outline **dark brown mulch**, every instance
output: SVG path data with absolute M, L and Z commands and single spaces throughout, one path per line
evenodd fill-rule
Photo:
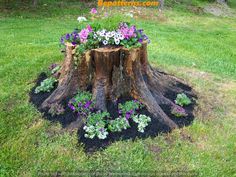
M 82 128 L 78 130 L 78 142 L 83 144 L 86 152 L 93 152 L 98 150 L 103 149 L 112 143 L 116 141 L 122 140 L 126 140 L 130 139 L 133 140 L 137 138 L 141 138 L 154 137 L 161 133 L 165 133 L 170 132 L 169 128 L 161 123 L 156 119 L 155 119 L 145 108 L 139 111 L 140 114 L 144 114 L 151 117 L 152 119 L 148 126 L 145 128 L 145 133 L 141 133 L 137 131 L 137 124 L 131 121 L 130 120 L 131 128 L 128 129 L 121 132 L 113 133 L 109 133 L 107 139 L 103 140 L 97 139 L 99 138 L 89 139 L 84 137 L 85 132 Z M 65 111 L 64 115 L 59 115 L 53 116 L 48 113 L 47 110 L 42 110 L 39 108 L 42 103 L 52 92 L 35 94 L 34 91 L 37 86 L 45 79 L 48 77 L 45 73 L 41 73 L 37 79 L 35 85 L 32 89 L 30 93 L 30 102 L 36 106 L 44 115 L 44 118 L 53 122 L 60 122 L 63 128 L 65 128 L 73 122 L 79 118 L 76 113 L 72 112 L 67 105 L 68 101 L 72 98 L 68 98 L 60 104 L 64 105 Z M 182 118 L 177 118 L 171 114 L 171 108 L 166 105 L 160 105 L 165 113 L 175 122 L 181 127 L 190 125 L 193 122 L 194 118 L 193 114 L 193 110 L 196 104 L 195 98 L 191 98 L 193 103 L 186 107 L 185 109 L 189 116 Z M 119 99 L 116 105 L 112 102 L 108 102 L 107 107 L 108 105 L 108 111 L 113 118 L 118 117 L 118 108 L 117 110 L 118 103 L 123 103 L 133 98 L 128 98 L 123 98 Z M 171 100 L 175 100 L 177 93 L 170 92 L 165 95 L 167 97 L 171 99 Z M 187 91 L 191 91 L 191 87 L 181 84 L 178 86 Z

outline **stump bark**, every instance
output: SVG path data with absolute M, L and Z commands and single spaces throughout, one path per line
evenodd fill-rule
M 149 112 L 153 114 L 155 118 L 172 129 L 177 128 L 177 124 L 169 118 L 159 105 L 175 105 L 172 101 L 165 96 L 169 91 L 177 93 L 181 93 L 184 92 L 193 95 L 192 91 L 183 90 L 183 87 L 179 87 L 181 84 L 186 87 L 185 83 L 175 77 L 153 68 L 151 66 L 148 61 L 147 47 L 147 43 L 143 43 L 140 48 L 127 49 L 122 47 L 110 47 L 94 49 L 87 52 L 80 57 L 79 64 L 75 67 L 74 56 L 74 47 L 68 44 L 66 47 L 65 59 L 58 74 L 58 86 L 54 91 L 43 103 L 41 107 L 42 109 L 50 108 L 54 103 L 59 103 L 64 99 L 75 94 L 79 88 L 79 90 L 85 90 L 90 86 L 92 86 L 93 99 L 95 103 L 95 108 L 106 112 L 107 108 L 107 101 L 110 100 L 114 102 L 119 98 L 123 96 L 130 96 L 141 101 L 147 108 Z

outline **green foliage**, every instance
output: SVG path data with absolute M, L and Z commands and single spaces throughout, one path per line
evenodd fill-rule
M 135 48 L 143 46 L 141 45 L 143 44 L 139 43 L 137 38 L 133 38 L 130 40 L 122 40 L 120 44 L 125 47 L 129 49 L 131 48 Z
M 182 106 L 186 106 L 190 104 L 191 104 L 191 100 L 188 98 L 186 94 L 182 93 L 183 94 L 178 94 L 176 99 L 175 102 L 176 104 Z
M 54 88 L 55 84 L 57 81 L 58 80 L 53 77 L 49 77 L 51 78 L 48 78 L 41 82 L 40 86 L 36 87 L 35 92 L 36 94 L 42 92 L 49 92 Z
M 138 131 L 142 133 L 144 133 L 144 129 L 147 127 L 149 122 L 151 122 L 151 118 L 145 115 L 141 114 L 139 115 L 137 115 L 133 117 L 133 121 L 138 124 Z
M 108 130 L 110 130 L 112 132 L 122 132 L 120 131 L 125 130 L 130 127 L 130 125 L 128 121 L 128 120 L 123 117 L 119 117 L 113 120 L 110 120 L 108 123 Z
M 116 30 L 118 26 L 121 22 L 125 22 L 129 24 L 130 24 L 132 18 L 124 14 L 118 13 L 114 13 L 112 14 L 107 14 L 107 16 L 106 16 L 103 14 L 102 14 L 95 19 L 91 21 L 91 27 L 96 31 L 100 30 L 105 29 L 109 31 L 111 31 Z M 131 24 L 134 25 L 136 24 Z

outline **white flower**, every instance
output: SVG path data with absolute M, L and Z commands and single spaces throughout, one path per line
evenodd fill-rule
M 123 34 L 119 34 L 119 39 L 121 40 L 125 39 L 124 38 Z
M 80 23 L 88 20 L 84 17 L 80 16 L 77 18 L 77 19 L 79 23 Z
M 96 39 L 98 37 L 97 34 L 94 33 L 94 39 Z
M 106 35 L 105 38 L 108 42 L 109 40 L 110 39 L 108 35 Z
M 119 35 L 117 34 L 115 34 L 114 37 L 114 39 L 119 39 Z
M 131 13 L 127 13 L 126 16 L 128 16 L 132 18 L 133 18 L 133 14 Z
M 108 43 L 107 39 L 106 41 L 105 39 L 103 42 L 104 45 L 107 45 Z
M 115 44 L 118 45 L 120 44 L 120 40 L 119 39 L 115 39 Z
M 99 35 L 102 37 L 105 37 L 105 32 L 103 32 L 101 31 Z
M 97 136 L 98 136 L 99 139 L 106 139 L 108 134 L 108 132 L 106 131 L 101 131 L 103 132 L 99 132 Z
M 110 37 L 114 36 L 112 32 L 107 32 L 106 36 L 110 38 Z
M 112 36 L 115 36 L 116 34 L 115 30 L 114 32 L 113 30 L 111 33 Z

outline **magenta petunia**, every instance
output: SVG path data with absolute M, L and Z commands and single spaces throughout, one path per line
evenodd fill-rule
M 97 14 L 97 9 L 96 8 L 92 8 L 90 12 L 92 14 Z

